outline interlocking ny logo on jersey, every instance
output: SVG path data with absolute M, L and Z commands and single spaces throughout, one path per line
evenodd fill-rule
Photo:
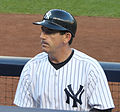
M 80 87 L 76 94 L 75 95 L 72 89 L 71 84 L 67 86 L 68 88 L 69 89 L 65 88 L 64 90 L 67 96 L 67 98 L 66 103 L 70 104 L 70 96 L 73 100 L 73 107 L 77 107 L 77 102 L 81 105 L 82 104 L 81 97 L 84 91 L 83 86 L 81 84 Z M 78 94 L 79 96 L 77 99 Z

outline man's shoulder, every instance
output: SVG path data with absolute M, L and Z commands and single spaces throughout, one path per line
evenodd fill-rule
M 88 63 L 92 63 L 90 64 L 94 63 L 98 63 L 98 61 L 94 58 L 90 56 L 89 55 L 82 52 L 78 50 L 74 49 L 74 58 L 80 61 L 87 62 Z
M 74 54 L 76 55 L 74 55 L 76 58 L 84 60 L 89 59 L 93 59 L 94 61 L 94 58 L 93 58 L 87 54 L 78 50 L 74 49 Z
M 79 62 L 84 65 L 87 65 L 97 70 L 99 69 L 100 70 L 104 70 L 100 68 L 102 68 L 102 67 L 99 62 L 100 61 L 98 61 L 94 58 L 80 51 L 76 50 L 74 50 L 74 57 L 73 58 Z
M 40 59 L 40 60 L 48 57 L 48 54 L 44 52 L 42 52 L 38 54 L 34 57 L 32 58 L 35 59 Z
M 48 54 L 44 52 L 38 54 L 32 58 L 31 59 L 28 63 L 39 62 L 44 61 L 42 60 L 48 59 Z

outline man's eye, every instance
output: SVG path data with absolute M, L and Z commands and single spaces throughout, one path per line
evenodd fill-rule
M 41 30 L 46 34 L 54 34 L 60 32 L 55 30 L 54 30 L 43 27 L 41 27 Z

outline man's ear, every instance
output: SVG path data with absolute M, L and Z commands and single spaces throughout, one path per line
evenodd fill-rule
M 66 44 L 70 41 L 72 37 L 71 33 L 67 32 L 65 34 L 64 43 Z

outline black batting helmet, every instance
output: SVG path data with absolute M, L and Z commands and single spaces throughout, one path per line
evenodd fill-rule
M 53 9 L 47 12 L 46 13 L 44 16 L 42 21 L 34 22 L 33 24 L 37 25 L 41 25 L 51 29 L 62 31 L 67 31 L 71 33 L 72 35 L 72 37 L 74 37 L 76 32 L 77 26 L 77 24 L 75 18 L 69 13 L 63 10 L 59 9 Z

